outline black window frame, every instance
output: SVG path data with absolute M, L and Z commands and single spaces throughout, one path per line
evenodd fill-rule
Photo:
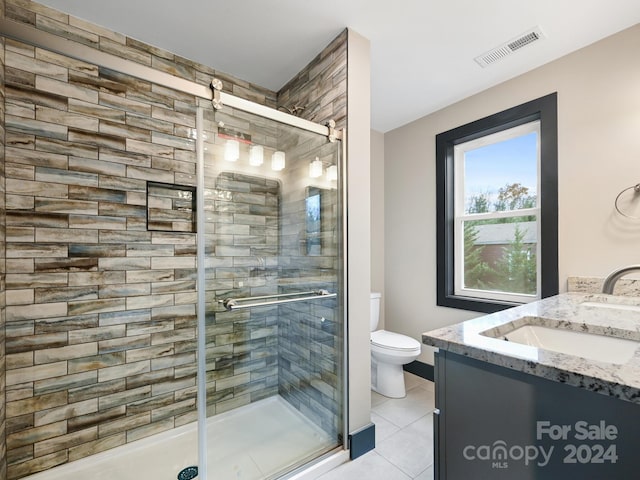
M 558 206 L 557 93 L 553 93 L 436 135 L 437 278 L 437 305 L 442 306 L 487 313 L 491 313 L 519 305 L 519 303 L 455 295 L 454 288 L 454 241 L 454 147 L 459 144 L 537 120 L 540 122 L 540 213 L 539 218 L 541 234 L 540 291 L 541 298 L 557 295 L 559 290 L 558 265 Z

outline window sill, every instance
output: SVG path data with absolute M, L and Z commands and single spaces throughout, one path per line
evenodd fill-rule
M 438 298 L 437 303 L 438 306 L 460 309 L 485 313 L 493 313 L 517 306 L 522 305 L 521 303 L 484 299 L 485 300 L 474 297 L 469 297 L 454 295 L 446 295 Z

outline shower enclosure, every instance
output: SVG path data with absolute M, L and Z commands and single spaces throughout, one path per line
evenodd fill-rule
M 256 478 L 274 478 L 340 446 L 344 437 L 344 317 L 342 311 L 342 202 L 339 171 L 341 144 L 322 135 L 233 108 L 214 109 L 208 104 L 198 110 L 198 159 L 202 162 L 198 219 L 201 271 L 201 335 L 199 374 L 201 381 L 200 464 L 206 466 L 209 478 Z
M 8 478 L 107 478 L 134 479 L 143 471 L 157 478 L 189 478 L 216 479 L 273 479 L 293 475 L 313 462 L 343 450 L 346 434 L 344 213 L 345 208 L 343 143 L 332 127 L 323 126 L 184 80 L 84 46 L 70 47 L 58 37 L 4 22 L 1 29 L 11 38 L 6 91 L 8 268 L 7 297 L 13 302 L 7 310 Z M 157 443 L 159 450 L 147 455 L 160 471 L 139 465 L 142 450 Z M 120 459 L 100 456 L 115 451 L 123 452 Z M 81 462 L 84 470 L 63 470 Z M 161 444 L 173 432 L 172 444 Z

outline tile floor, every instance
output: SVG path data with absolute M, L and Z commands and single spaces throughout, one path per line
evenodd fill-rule
M 402 399 L 389 399 L 372 391 L 372 421 L 376 426 L 376 449 L 319 477 L 318 480 L 357 480 L 361 479 L 374 480 L 433 480 L 433 426 L 432 413 L 435 407 L 434 390 L 433 383 L 411 374 L 405 373 L 407 396 Z

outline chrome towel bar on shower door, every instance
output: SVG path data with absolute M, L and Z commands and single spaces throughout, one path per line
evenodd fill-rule
M 333 298 L 338 295 L 335 293 L 330 293 L 326 290 L 316 290 L 314 291 L 299 292 L 293 293 L 268 295 L 264 296 L 247 297 L 238 299 L 231 298 L 227 298 L 223 300 L 218 300 L 218 303 L 222 304 L 227 311 L 255 307 L 297 302 L 302 301 L 313 300 L 321 298 Z M 255 302 L 257 300 L 264 300 L 266 299 L 277 299 L 269 301 Z M 239 304 L 239 302 L 248 302 L 252 301 L 255 303 L 245 303 Z M 297 297 L 295 298 L 288 298 L 290 297 Z

